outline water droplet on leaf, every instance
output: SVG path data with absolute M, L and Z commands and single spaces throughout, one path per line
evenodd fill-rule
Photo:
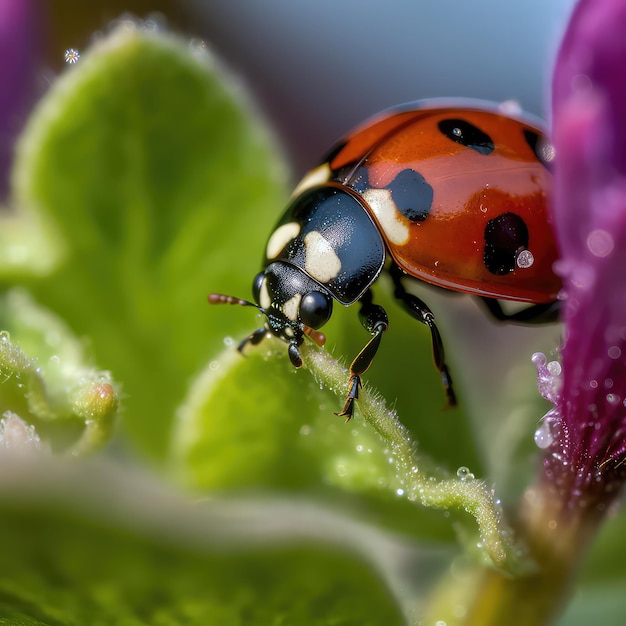
M 464 481 L 466 481 L 473 480 L 475 477 L 473 473 L 467 467 L 463 466 L 462 466 L 457 469 L 457 477 Z

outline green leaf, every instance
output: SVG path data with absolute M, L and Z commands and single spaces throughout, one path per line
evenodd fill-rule
M 7 280 L 22 281 L 40 302 L 65 319 L 79 336 L 87 336 L 96 361 L 124 381 L 126 431 L 142 449 L 156 455 L 164 453 L 174 409 L 182 397 L 190 375 L 218 348 L 228 330 L 244 332 L 245 320 L 224 309 L 209 311 L 205 297 L 210 290 L 248 291 L 259 255 L 246 252 L 261 249 L 264 232 L 253 226 L 271 224 L 284 200 L 284 177 L 279 155 L 242 93 L 208 54 L 194 55 L 185 43 L 169 35 L 148 32 L 127 24 L 81 55 L 81 63 L 68 67 L 33 114 L 18 149 L 14 175 L 18 222 L 13 218 L 13 247 L 23 252 L 0 255 L 0 272 Z
M 0 483 L 0 532 L 4 544 L 0 568 L 0 623 L 47 624 L 278 624 L 405 624 L 397 599 L 392 598 L 387 585 L 400 582 L 401 554 L 415 556 L 409 549 L 364 527 L 315 507 L 244 501 L 193 505 L 133 476 L 132 470 L 113 472 L 107 466 L 83 464 L 82 468 L 52 464 L 2 464 L 2 476 L 12 473 L 20 478 Z M 397 563 L 389 568 L 389 556 Z
M 458 477 L 448 478 L 435 468 L 429 458 L 421 458 L 407 430 L 379 399 L 362 388 L 359 398 L 360 417 L 345 425 L 333 417 L 327 407 L 333 405 L 333 395 L 326 393 L 326 402 L 317 404 L 320 393 L 308 377 L 299 372 L 287 386 L 283 384 L 286 361 L 262 350 L 254 350 L 246 360 L 230 353 L 211 363 L 194 385 L 187 403 L 181 410 L 174 450 L 175 469 L 184 482 L 193 487 L 214 491 L 218 489 L 289 489 L 322 493 L 322 486 L 349 493 L 367 494 L 367 504 L 379 503 L 386 523 L 425 538 L 432 530 L 418 503 L 426 506 L 464 511 L 475 517 L 479 529 L 467 535 L 480 535 L 481 548 L 492 562 L 508 569 L 518 568 L 517 556 L 492 491 L 465 469 Z M 302 357 L 318 381 L 326 387 L 342 389 L 348 374 L 322 351 L 302 346 Z M 404 508 L 394 505 L 390 500 L 402 501 Z M 438 538 L 444 537 L 440 523 Z

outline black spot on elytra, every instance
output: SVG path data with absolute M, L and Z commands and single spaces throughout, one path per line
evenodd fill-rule
M 503 275 L 513 271 L 516 267 L 516 259 L 520 248 L 528 248 L 528 229 L 526 224 L 520 216 L 511 212 L 507 212 L 500 215 L 487 223 L 484 234 L 485 243 L 484 254 L 484 263 L 488 270 L 494 275 Z
M 540 163 L 550 171 L 551 167 L 550 163 L 546 160 L 544 149 L 546 147 L 547 143 L 546 139 L 538 133 L 524 128 L 523 133 L 526 141 Z
M 485 155 L 492 153 L 495 148 L 494 144 L 490 136 L 474 125 L 462 119 L 443 119 L 438 124 L 439 130 L 448 138 L 453 141 L 474 150 L 479 153 Z
M 425 220 L 428 216 L 432 207 L 433 195 L 433 190 L 431 186 L 420 173 L 412 169 L 408 168 L 401 171 L 386 188 L 390 190 L 394 203 L 399 211 L 412 222 L 420 222 Z

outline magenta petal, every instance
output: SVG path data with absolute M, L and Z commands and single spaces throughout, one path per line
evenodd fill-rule
M 621 0 L 582 0 L 575 10 L 558 57 L 554 80 L 553 109 L 553 138 L 556 150 L 554 206 L 554 222 L 561 253 L 558 269 L 564 278 L 565 310 L 565 342 L 562 352 L 562 387 L 556 408 L 559 434 L 546 460 L 550 475 L 573 490 L 570 495 L 580 495 L 588 485 L 624 466 L 626 443 L 626 243 L 626 82 L 626 3 Z
M 25 120 L 29 108 L 35 99 L 37 83 L 37 62 L 40 57 L 42 47 L 41 22 L 42 5 L 36 0 L 1 0 L 0 5 L 0 202 L 4 199 L 7 191 L 9 170 L 13 154 L 13 143 Z
M 626 152 L 621 140 L 626 134 L 626 89 L 625 70 L 623 62 L 626 57 L 626 3 L 621 0 L 580 0 L 572 15 L 569 26 L 561 45 L 553 82 L 553 105 L 556 109 L 562 106 L 576 93 L 590 89 L 603 91 L 608 97 L 605 102 L 607 109 L 605 113 L 613 133 L 613 138 L 610 142 L 610 157 L 614 167 L 622 174 L 626 174 Z

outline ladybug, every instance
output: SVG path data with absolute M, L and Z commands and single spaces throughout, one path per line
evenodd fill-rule
M 331 317 L 334 300 L 345 307 L 359 302 L 359 320 L 372 337 L 352 362 L 346 402 L 338 415 L 351 419 L 363 375 L 371 364 L 389 323 L 385 310 L 374 302 L 371 288 L 384 270 L 390 274 L 396 298 L 409 314 L 430 329 L 435 367 L 439 370 L 449 406 L 457 403 L 435 317 L 427 305 L 404 287 L 406 280 L 413 278 L 446 289 L 478 296 L 497 320 L 524 323 L 545 323 L 558 319 L 561 281 L 552 269 L 558 254 L 547 205 L 551 184 L 551 149 L 538 125 L 528 117 L 507 115 L 497 105 L 476 101 L 426 100 L 392 108 L 371 119 L 345 138 L 300 183 L 266 245 L 263 269 L 253 280 L 254 303 L 221 294 L 210 294 L 209 302 L 255 306 L 267 317 L 264 325 L 241 342 L 239 350 L 272 334 L 288 343 L 288 355 L 295 368 L 302 365 L 299 349 L 306 335 L 322 346 L 326 338 L 318 331 Z M 510 300 L 529 304 L 515 313 L 505 314 L 499 300 Z

